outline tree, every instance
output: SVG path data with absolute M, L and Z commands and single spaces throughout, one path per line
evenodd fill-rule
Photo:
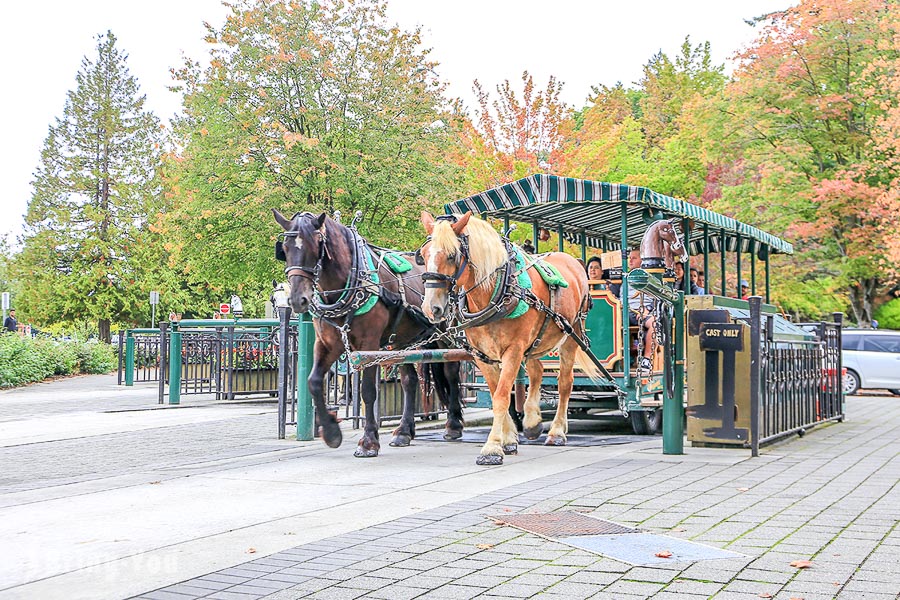
M 251 297 L 250 306 L 268 296 L 272 277 L 281 273 L 270 250 L 278 229 L 270 217 L 273 206 L 283 211 L 342 211 L 346 223 L 358 209 L 364 212 L 361 233 L 381 244 L 409 246 L 419 239 L 418 215 L 423 208 L 431 208 L 455 196 L 458 170 L 444 158 L 443 147 L 452 130 L 446 126 L 447 106 L 427 51 L 420 49 L 420 31 L 406 32 L 387 24 L 383 0 L 350 0 L 338 2 L 243 0 L 230 5 L 232 11 L 221 29 L 209 28 L 207 39 L 212 45 L 210 68 L 203 69 L 191 61 L 175 73 L 184 97 L 184 117 L 175 125 L 181 148 L 167 163 L 166 184 L 173 206 L 156 224 L 170 242 L 172 258 L 194 281 L 224 293 L 238 292 Z
M 473 85 L 478 104 L 476 126 L 481 140 L 498 167 L 494 172 L 493 181 L 486 181 L 478 191 L 551 168 L 556 160 L 561 140 L 560 126 L 570 110 L 559 99 L 563 84 L 551 76 L 545 90 L 536 89 L 532 76 L 526 71 L 521 75 L 522 89 L 520 100 L 508 79 L 496 86 L 496 100 L 476 80 Z
M 883 112 L 871 66 L 896 56 L 898 49 L 889 47 L 897 28 L 885 27 L 885 19 L 897 11 L 893 3 L 882 0 L 804 0 L 794 8 L 767 16 L 756 42 L 741 55 L 743 63 L 729 89 L 730 103 L 726 109 L 733 134 L 744 141 L 740 152 L 755 180 L 742 184 L 751 194 L 723 194 L 723 199 L 744 210 L 758 208 L 786 224 L 789 236 L 796 236 L 798 251 L 815 257 L 814 268 L 806 277 L 836 279 L 844 284 L 855 321 L 865 325 L 871 321 L 875 297 L 893 273 L 884 255 L 891 237 L 896 237 L 896 215 L 900 205 L 890 190 L 890 178 L 873 138 L 873 125 Z
M 558 174 L 580 178 L 643 185 L 647 185 L 646 141 L 635 113 L 634 91 L 626 90 L 619 84 L 611 89 L 603 86 L 595 88 L 589 106 L 563 125 L 565 137 L 560 154 Z
M 116 48 L 116 37 L 110 32 L 97 37 L 96 57 L 85 57 L 76 76 L 76 88 L 68 93 L 62 116 L 50 127 L 33 180 L 33 194 L 28 207 L 22 253 L 16 258 L 15 273 L 22 284 L 18 302 L 31 319 L 43 324 L 56 321 L 96 320 L 101 339 L 109 341 L 111 322 L 133 322 L 142 316 L 146 302 L 138 285 L 148 264 L 129 260 L 147 227 L 147 218 L 158 199 L 159 187 L 156 175 L 160 154 L 160 122 L 144 108 L 145 97 L 139 93 L 138 81 L 127 72 L 127 56 Z

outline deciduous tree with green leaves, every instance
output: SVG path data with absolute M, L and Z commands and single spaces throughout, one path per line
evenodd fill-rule
M 280 229 L 272 221 L 271 211 L 340 211 L 347 223 L 358 209 L 364 212 L 360 231 L 375 242 L 407 248 L 418 243 L 418 215 L 423 208 L 433 208 L 452 197 L 459 170 L 443 158 L 446 137 L 453 132 L 444 124 L 447 108 L 434 64 L 421 47 L 419 31 L 406 32 L 386 22 L 384 1 L 372 0 L 270 2 L 266 0 L 241 0 L 230 5 L 232 10 L 221 29 L 209 28 L 210 66 L 206 69 L 191 61 L 175 74 L 184 93 L 184 117 L 175 125 L 181 148 L 168 162 L 166 181 L 173 207 L 156 224 L 168 241 L 172 264 L 178 264 L 196 284 L 225 293 L 240 292 L 251 309 L 268 296 L 272 278 L 281 272 L 272 255 L 272 241 Z
M 161 126 L 157 118 L 144 108 L 145 96 L 140 94 L 138 82 L 127 70 L 127 56 L 117 48 L 114 34 L 98 35 L 95 56 L 83 58 L 74 89 L 68 93 L 62 115 L 49 129 L 33 181 L 33 194 L 28 206 L 22 252 L 17 256 L 13 272 L 21 284 L 17 302 L 33 323 L 44 324 L 60 321 L 95 320 L 101 339 L 109 341 L 111 322 L 135 322 L 146 313 L 146 301 L 138 284 L 147 270 L 160 265 L 130 259 L 147 230 L 147 215 L 154 213 L 160 190 L 157 174 L 161 150 L 160 145 Z

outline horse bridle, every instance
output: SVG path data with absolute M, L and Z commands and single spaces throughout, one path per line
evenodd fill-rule
M 456 271 L 452 276 L 436 272 L 424 271 L 421 276 L 426 289 L 446 288 L 452 292 L 457 286 L 458 281 L 468 264 L 469 255 L 468 242 L 468 236 L 460 233 L 456 235 L 460 242 L 460 260 Z M 431 236 L 428 236 L 422 246 L 415 253 L 414 258 L 417 265 L 421 266 L 425 266 L 424 256 L 422 254 L 422 247 L 431 241 Z M 447 221 L 451 223 L 456 223 L 458 218 L 454 215 L 441 215 L 434 220 L 439 221 Z
M 311 267 L 300 265 L 289 265 L 285 267 L 284 272 L 286 277 L 298 276 L 303 277 L 315 283 L 318 279 L 323 259 L 328 255 L 327 238 L 326 233 L 316 228 L 315 233 L 319 235 L 319 242 L 317 260 L 315 266 Z M 276 257 L 286 261 L 286 255 L 284 252 L 282 243 L 280 240 L 276 245 Z M 284 238 L 291 237 L 297 239 L 300 233 L 299 231 L 285 231 L 278 236 Z M 315 216 L 307 212 L 305 213 L 296 213 L 293 218 L 300 216 Z

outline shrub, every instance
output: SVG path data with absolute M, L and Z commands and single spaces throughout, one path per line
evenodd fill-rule
M 64 375 L 78 373 L 87 373 L 92 374 L 107 373 L 117 368 L 117 355 L 110 345 L 95 341 L 61 341 L 45 338 L 35 338 L 23 337 L 10 333 L 0 334 L 0 388 L 19 386 L 43 380 L 54 375 Z
M 78 367 L 80 372 L 90 374 L 100 374 L 107 373 L 117 368 L 118 364 L 118 359 L 115 351 L 111 345 L 96 341 L 80 342 Z
M 900 329 L 900 298 L 896 298 L 880 306 L 874 313 L 874 319 L 878 321 L 879 328 L 894 329 Z

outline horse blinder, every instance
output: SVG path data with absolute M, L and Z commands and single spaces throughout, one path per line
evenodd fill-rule
M 283 243 L 280 239 L 275 242 L 275 259 L 282 262 L 286 262 L 286 255 L 284 249 Z

